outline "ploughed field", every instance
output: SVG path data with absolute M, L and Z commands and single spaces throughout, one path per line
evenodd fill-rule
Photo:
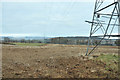
M 2 74 L 3 78 L 117 78 L 118 70 L 118 47 L 116 46 L 100 46 L 93 54 L 88 57 L 84 56 L 86 51 L 87 46 L 83 45 L 73 45 L 55 44 L 51 44 L 33 45 L 35 46 L 29 45 L 23 45 L 17 44 L 15 45 L 3 45 L 2 48 Z

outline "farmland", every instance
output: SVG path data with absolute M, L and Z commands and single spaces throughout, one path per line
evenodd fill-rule
M 118 47 L 116 46 L 100 46 L 93 54 L 88 57 L 84 56 L 86 51 L 87 46 L 85 45 L 73 45 L 55 44 L 32 44 L 25 43 L 23 44 L 17 43 L 13 43 L 16 45 L 3 45 L 2 50 L 2 72 L 3 78 L 116 78 L 118 73 Z

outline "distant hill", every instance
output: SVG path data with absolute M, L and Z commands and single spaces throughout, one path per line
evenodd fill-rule
M 9 37 L 7 38 L 14 40 L 19 40 L 23 39 L 28 40 L 37 40 L 48 39 L 52 37 L 33 37 L 29 36 L 23 37 L 18 37 L 6 36 L 2 36 L 2 41 L 5 37 Z

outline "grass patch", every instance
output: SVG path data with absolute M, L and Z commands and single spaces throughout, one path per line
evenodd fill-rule
M 47 43 L 12 43 L 19 46 L 43 46 Z
M 99 60 L 105 63 L 106 65 L 106 70 L 111 70 L 118 71 L 118 59 L 119 59 L 118 55 L 110 54 L 102 54 L 97 58 L 96 58 L 99 62 Z
M 114 60 L 114 61 L 118 61 L 118 56 L 117 55 L 109 54 L 103 55 L 105 54 L 101 54 L 97 59 L 99 60 L 103 60 L 103 61 L 107 62 L 111 61 L 110 62 Z

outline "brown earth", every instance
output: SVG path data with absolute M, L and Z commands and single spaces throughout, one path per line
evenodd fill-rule
M 118 52 L 118 47 L 114 46 L 102 46 L 94 52 L 97 53 L 89 57 L 85 57 L 86 46 L 74 45 L 68 45 L 50 44 L 46 44 L 48 45 L 40 46 L 25 46 L 7 45 L 3 45 L 2 50 L 2 70 L 3 78 L 47 78 L 45 77 L 50 78 L 109 78 L 113 77 L 113 78 L 117 77 L 117 74 L 118 72 L 111 69 L 109 69 L 109 70 L 104 67 L 106 67 L 106 63 L 100 61 L 96 61 L 93 56 L 97 54 L 99 57 L 98 53 L 99 54 L 103 53 L 106 54 L 117 54 Z

